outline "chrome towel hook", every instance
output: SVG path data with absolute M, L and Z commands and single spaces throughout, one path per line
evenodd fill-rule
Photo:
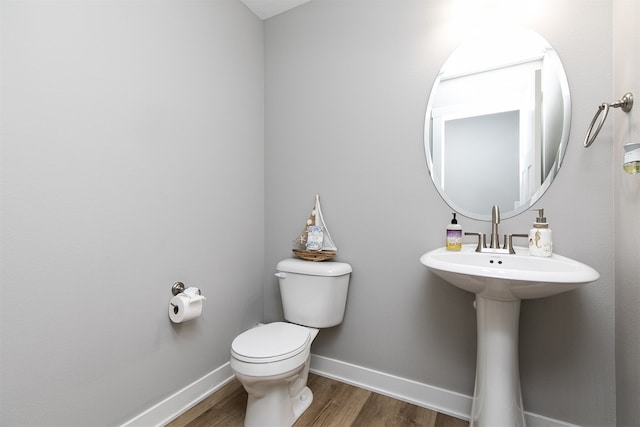
M 633 105 L 633 95 L 628 92 L 620 99 L 610 104 L 608 103 L 604 103 L 600 105 L 594 117 L 589 126 L 584 142 L 584 148 L 591 146 L 595 140 L 605 121 L 610 108 L 621 108 L 625 112 L 629 112 Z M 601 118 L 597 126 L 594 131 L 594 126 L 601 113 L 603 113 Z

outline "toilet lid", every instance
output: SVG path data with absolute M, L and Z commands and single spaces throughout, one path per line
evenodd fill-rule
M 275 322 L 248 330 L 236 337 L 232 343 L 231 349 L 234 356 L 239 360 L 256 363 L 264 363 L 287 359 L 296 355 L 303 351 L 309 343 L 310 337 L 310 331 L 306 327 L 283 322 Z

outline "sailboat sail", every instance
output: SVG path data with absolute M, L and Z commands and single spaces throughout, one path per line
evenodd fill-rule
M 321 250 L 326 251 L 337 251 L 337 247 L 335 245 L 332 240 L 328 229 L 325 223 L 323 218 L 318 195 L 316 195 L 316 203 L 315 207 L 316 211 L 316 227 L 319 222 L 323 232 L 323 237 Z

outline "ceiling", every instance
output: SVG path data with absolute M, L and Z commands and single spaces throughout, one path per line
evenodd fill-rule
M 262 20 L 264 20 L 310 1 L 311 0 L 241 0 L 252 12 Z

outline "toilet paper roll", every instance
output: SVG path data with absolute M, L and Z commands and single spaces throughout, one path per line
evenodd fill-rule
M 187 295 L 179 294 L 170 300 L 169 309 L 169 316 L 172 322 L 177 323 L 181 323 L 200 316 L 202 311 L 202 298 L 194 301 Z

